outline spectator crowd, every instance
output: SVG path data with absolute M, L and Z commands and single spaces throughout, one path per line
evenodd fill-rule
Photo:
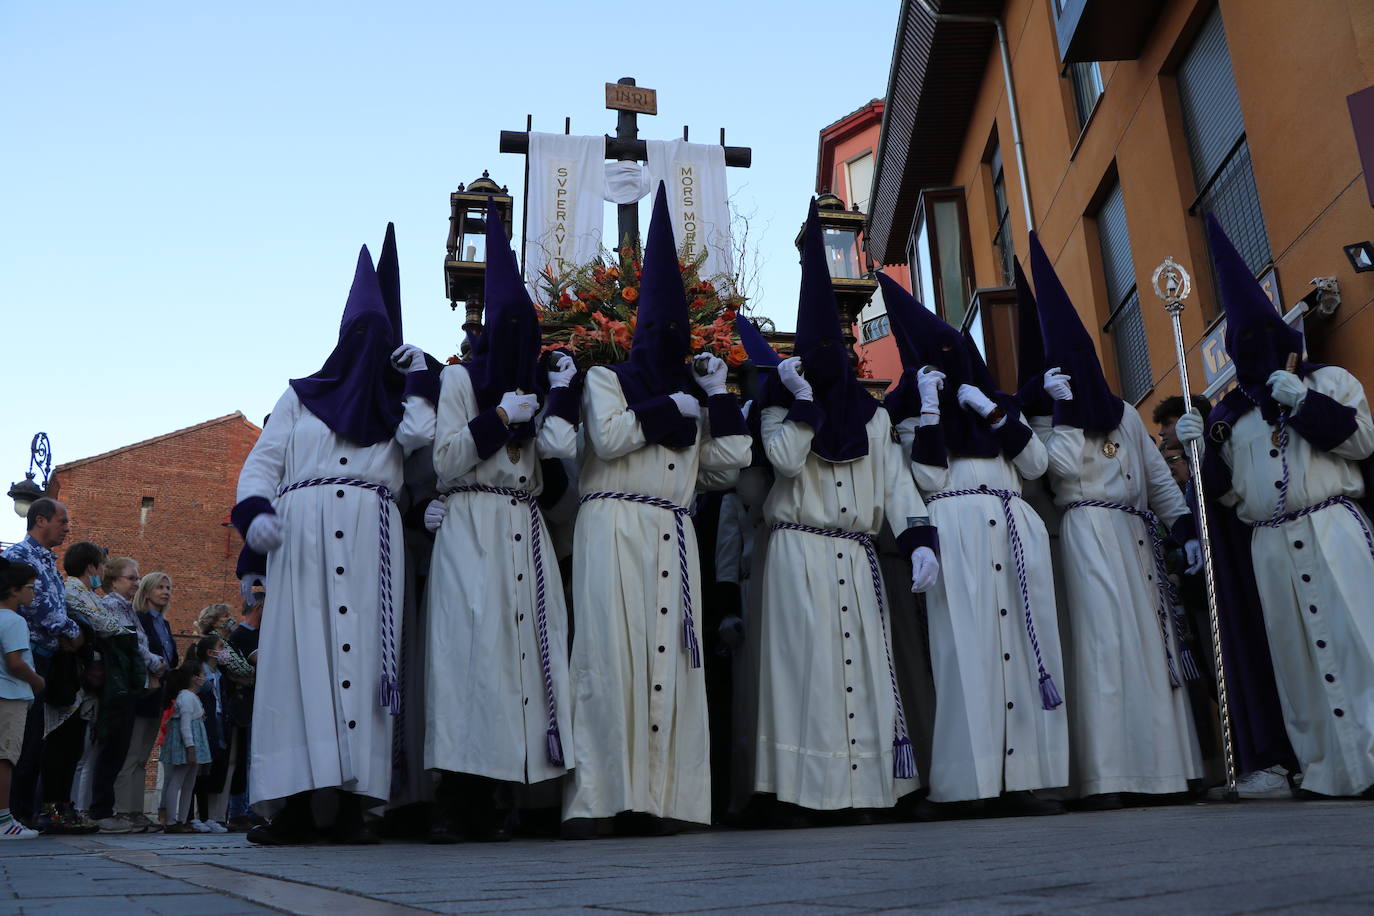
M 172 576 L 159 570 L 143 574 L 136 558 L 107 556 L 105 548 L 85 540 L 65 546 L 71 522 L 65 504 L 47 497 L 34 501 L 27 514 L 27 535 L 0 558 L 0 647 L 4 660 L 0 683 L 0 838 L 25 839 L 47 834 L 244 831 L 258 822 L 247 803 L 247 769 L 262 591 L 246 594 L 238 617 L 228 604 L 212 604 L 199 612 L 193 633 L 174 634 L 167 616 L 175 591 Z M 148 791 L 149 761 L 159 761 L 154 793 Z

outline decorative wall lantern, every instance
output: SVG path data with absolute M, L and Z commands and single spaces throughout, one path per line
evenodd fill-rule
M 494 201 L 509 239 L 512 232 L 513 200 L 505 186 L 498 186 L 485 169 L 481 176 L 466 187 L 461 184 L 450 196 L 451 212 L 446 258 L 444 268 L 446 295 L 455 311 L 461 301 L 465 306 L 465 320 L 462 326 L 470 338 L 481 330 L 486 262 L 486 229 L 488 199 Z
M 7 494 L 13 501 L 16 514 L 25 519 L 30 508 L 36 500 L 47 495 L 47 487 L 51 465 L 50 442 L 46 433 L 40 432 L 34 436 L 31 443 L 29 467 L 24 480 L 13 484 Z M 42 485 L 35 482 L 35 472 L 42 472 Z

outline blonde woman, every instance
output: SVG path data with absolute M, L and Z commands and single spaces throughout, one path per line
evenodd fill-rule
M 135 708 L 135 723 L 128 751 L 115 783 L 115 809 L 134 826 L 156 827 L 144 814 L 144 774 L 159 728 L 161 712 L 164 705 L 164 686 L 140 699 Z M 179 666 L 180 658 L 165 614 L 170 605 L 173 584 L 170 576 L 162 572 L 151 572 L 140 579 L 132 600 L 132 606 L 139 624 L 146 635 L 150 652 L 161 662 L 160 671 L 150 666 L 150 675 L 161 676 Z

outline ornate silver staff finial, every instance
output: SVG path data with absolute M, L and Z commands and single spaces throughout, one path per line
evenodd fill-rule
M 1171 312 L 1182 309 L 1182 303 L 1191 295 L 1191 278 L 1187 271 L 1169 256 L 1156 269 L 1152 276 L 1152 285 L 1157 297 L 1166 302 L 1166 308 Z

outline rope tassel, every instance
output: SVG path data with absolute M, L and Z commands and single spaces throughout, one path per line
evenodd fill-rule
M 914 779 L 916 775 L 914 755 L 914 751 L 909 737 L 898 737 L 894 742 L 894 777 L 898 779 Z
M 549 762 L 553 765 L 561 767 L 564 763 L 564 757 L 560 734 L 556 721 L 551 721 L 546 736 L 546 749 Z
M 1063 704 L 1063 700 L 1052 677 L 1047 671 L 1040 675 L 1039 686 L 1043 709 L 1048 711 L 1056 709 Z

